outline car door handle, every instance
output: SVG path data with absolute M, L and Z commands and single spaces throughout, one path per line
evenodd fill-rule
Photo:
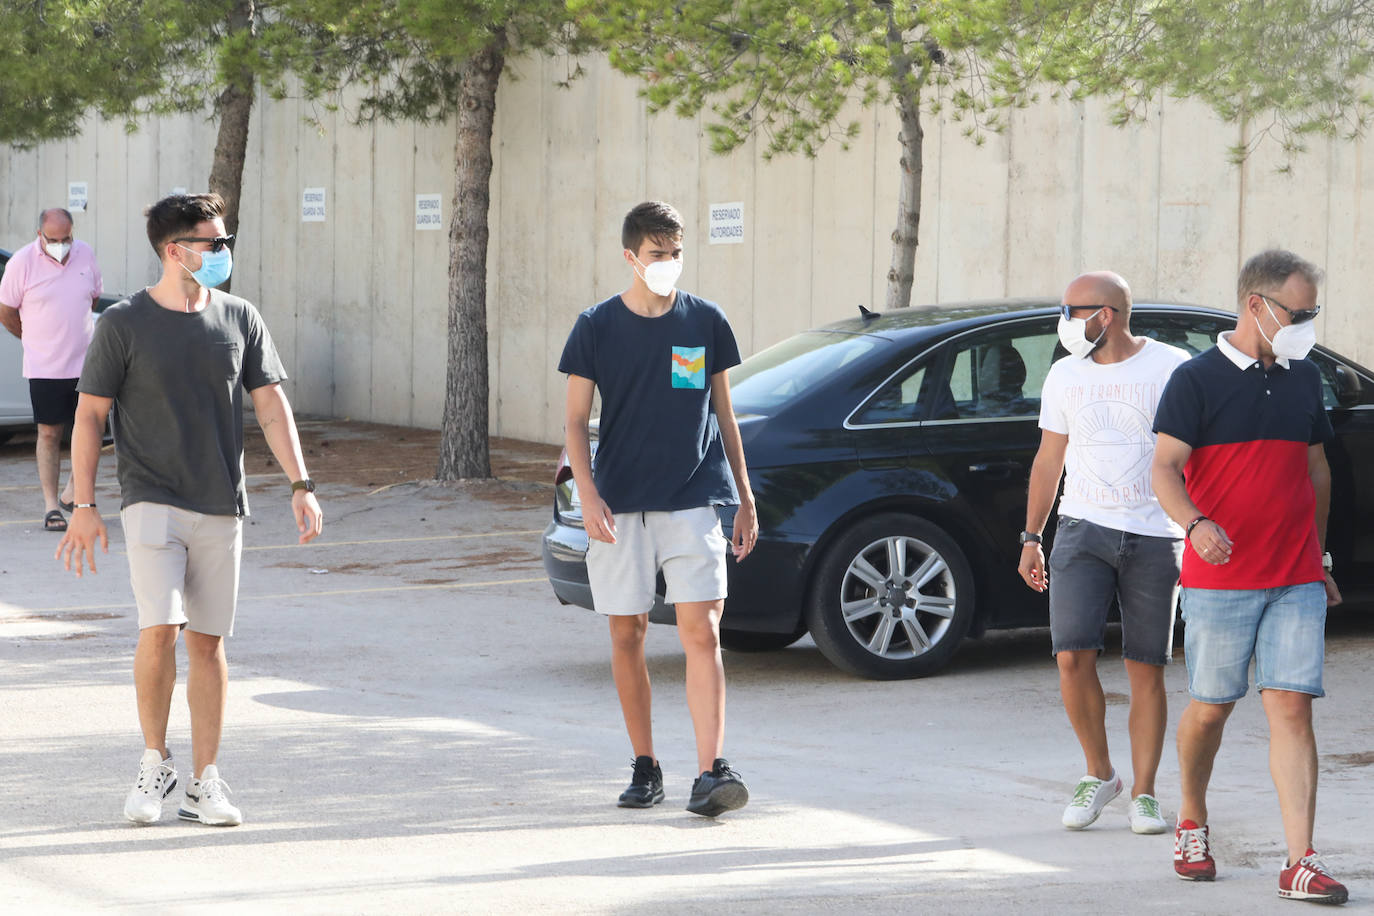
M 1023 466 L 1018 462 L 1010 460 L 975 463 L 968 466 L 969 473 L 984 474 L 1000 478 L 1008 478 L 1014 473 L 1020 471 Z

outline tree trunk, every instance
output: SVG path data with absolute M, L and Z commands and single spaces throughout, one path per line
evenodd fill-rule
M 497 90 L 504 63 L 505 39 L 497 34 L 489 45 L 461 66 L 455 159 L 455 195 L 450 228 L 448 356 L 445 400 L 437 475 L 440 480 L 490 477 L 486 289 L 490 180 L 493 163 L 491 149 Z
M 242 184 L 250 119 L 254 98 L 254 77 L 251 71 L 241 71 L 230 75 L 229 82 L 218 98 L 219 127 L 209 180 L 209 189 L 221 195 L 226 203 L 224 218 L 227 234 L 237 234 Z M 227 20 L 230 33 L 254 30 L 256 14 L 255 0 L 236 0 Z M 220 287 L 227 292 L 232 284 L 230 280 Z
M 885 310 L 908 307 L 911 303 L 915 258 L 917 249 L 921 202 L 923 167 L 923 130 L 920 119 L 919 97 L 908 97 L 899 93 L 897 98 L 900 122 L 901 166 L 902 171 L 898 199 L 897 224 L 892 236 L 892 262 L 887 276 L 888 282 Z

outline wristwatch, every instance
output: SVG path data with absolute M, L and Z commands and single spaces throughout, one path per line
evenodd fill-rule
M 304 478 L 291 483 L 291 490 L 293 494 L 299 490 L 303 490 L 309 493 L 314 493 L 316 489 L 315 482 L 309 478 Z
M 1328 573 L 1332 571 L 1333 567 L 1333 562 L 1331 554 L 1328 551 L 1322 554 L 1322 568 Z
M 1023 531 L 1020 535 L 1020 544 L 1024 546 L 1029 543 L 1042 543 L 1042 535 L 1027 531 Z

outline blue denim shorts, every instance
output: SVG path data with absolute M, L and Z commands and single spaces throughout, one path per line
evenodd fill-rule
M 1185 653 L 1191 697 L 1201 702 L 1219 704 L 1236 701 L 1248 693 L 1250 660 L 1255 661 L 1255 682 L 1258 690 L 1273 689 L 1323 696 L 1324 633 L 1327 607 L 1323 581 L 1291 586 L 1256 590 L 1184 588 L 1180 599 L 1185 626 Z

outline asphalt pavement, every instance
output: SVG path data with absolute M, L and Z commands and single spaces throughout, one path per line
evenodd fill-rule
M 728 654 L 727 756 L 751 786 L 749 806 L 713 821 L 684 812 L 695 758 L 675 631 L 655 625 L 649 639 L 658 756 L 665 772 L 667 802 L 650 811 L 615 808 L 631 759 L 611 679 L 605 622 L 586 610 L 558 605 L 542 575 L 537 540 L 549 513 L 548 448 L 508 443 L 505 465 L 537 472 L 449 486 L 405 478 L 405 470 L 318 476 L 326 533 L 314 545 L 297 546 L 283 480 L 250 451 L 251 499 L 236 635 L 229 640 L 230 700 L 219 767 L 246 819 L 240 828 L 210 828 L 178 821 L 170 799 L 159 824 L 135 828 L 121 816 L 141 750 L 130 671 L 136 632 L 110 455 L 104 456 L 98 494 L 112 537 L 98 575 L 75 579 L 52 558 L 59 536 L 42 531 L 30 439 L 0 448 L 0 910 L 30 913 L 793 913 L 1302 912 L 1306 905 L 1275 896 L 1283 849 L 1261 706 L 1253 694 L 1238 705 L 1216 766 L 1210 816 L 1220 878 L 1213 884 L 1182 883 L 1171 872 L 1172 837 L 1132 835 L 1122 799 L 1082 833 L 1058 825 L 1083 763 L 1060 705 L 1046 630 L 998 634 L 967 644 L 940 677 L 878 684 L 837 672 L 807 640 L 779 653 Z M 1374 911 L 1374 613 L 1356 608 L 1332 617 L 1327 652 L 1327 697 L 1316 705 L 1321 768 L 1316 841 L 1328 864 L 1352 891 L 1347 910 Z M 1117 650 L 1101 660 L 1115 762 L 1129 783 L 1126 682 Z M 185 777 L 191 761 L 182 665 L 168 742 Z M 1178 798 L 1171 726 L 1157 793 L 1172 820 Z M 1172 724 L 1187 701 L 1181 652 L 1167 672 Z M 359 438 L 357 431 L 314 421 L 315 438 Z M 369 446 L 385 457 L 397 444 L 380 433 Z

